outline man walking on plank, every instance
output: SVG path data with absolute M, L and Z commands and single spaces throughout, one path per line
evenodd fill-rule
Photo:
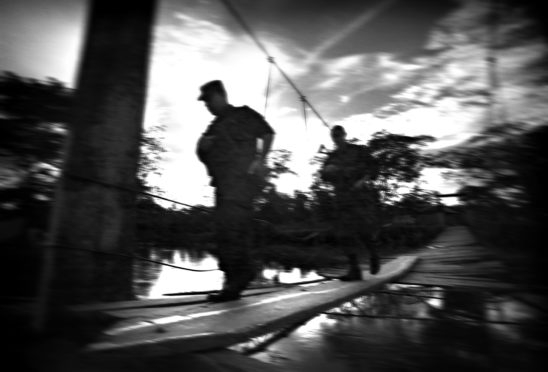
M 200 160 L 204 163 L 211 178 L 211 186 L 215 187 L 215 214 L 217 253 L 220 268 L 225 274 L 223 287 L 220 292 L 209 296 L 210 301 L 218 302 L 234 300 L 240 298 L 240 294 L 254 278 L 256 269 L 251 256 L 253 200 L 258 195 L 262 188 L 266 171 L 265 162 L 274 138 L 274 131 L 261 115 L 247 106 L 235 107 L 228 103 L 227 94 L 222 81 L 214 80 L 203 85 L 198 99 L 204 102 L 206 107 L 215 117 L 198 142 L 197 153 Z M 258 146 L 261 141 L 263 146 Z
M 358 145 L 347 142 L 345 129 L 338 125 L 331 128 L 331 136 L 336 148 L 328 156 L 324 163 L 320 173 L 323 180 L 333 185 L 335 192 L 335 208 L 334 225 L 335 233 L 339 242 L 350 238 L 350 243 L 342 244 L 349 263 L 348 272 L 339 279 L 344 280 L 362 280 L 362 274 L 359 264 L 359 250 L 364 247 L 368 250 L 371 274 L 376 274 L 380 269 L 380 263 L 378 253 L 376 249 L 376 239 L 379 232 L 379 200 L 378 191 L 374 189 L 370 182 L 376 178 L 378 171 L 378 166 L 368 147 L 364 145 Z

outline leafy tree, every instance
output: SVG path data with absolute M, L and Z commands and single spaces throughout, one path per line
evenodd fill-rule
M 12 73 L 4 73 L 0 78 L 0 156 L 8 158 L 14 166 L 20 167 L 30 172 L 39 164 L 49 164 L 59 166 L 63 141 L 66 134 L 65 126 L 68 120 L 68 110 L 71 102 L 72 92 L 59 81 L 52 79 L 42 81 L 20 77 Z
M 548 213 L 546 190 L 548 185 L 546 171 L 548 160 L 545 149 L 548 144 L 548 125 L 530 127 L 520 123 L 509 123 L 485 130 L 462 145 L 440 151 L 432 156 L 431 163 L 451 169 L 446 176 L 461 181 L 460 195 L 466 206 L 467 222 L 473 232 L 485 243 L 497 248 L 505 248 L 521 254 L 531 260 L 532 273 L 542 273 L 548 258 L 545 241 L 545 230 Z
M 51 197 L 52 187 L 58 175 L 63 155 L 63 145 L 67 135 L 71 103 L 74 92 L 55 79 L 50 78 L 44 81 L 22 77 L 10 72 L 4 72 L 0 77 L 0 160 L 5 168 L 0 176 L 0 189 L 4 197 L 4 202 L 14 202 L 17 198 L 13 189 L 16 184 L 19 193 L 26 193 L 26 197 L 45 199 Z M 142 136 L 142 155 L 140 160 L 139 177 L 144 188 L 147 174 L 158 171 L 157 164 L 165 150 L 156 135 L 165 129 L 157 125 Z
M 546 165 L 546 158 L 542 152 L 542 147 L 546 140 L 546 130 L 547 126 L 533 127 L 524 123 L 506 123 L 485 130 L 458 146 L 438 151 L 430 154 L 428 163 L 434 166 L 444 167 L 450 169 L 445 176 L 453 179 L 461 185 L 460 192 L 466 202 L 478 205 L 486 205 L 505 204 L 519 206 L 538 204 L 543 198 L 536 181 L 542 179 L 542 167 Z
M 150 191 L 161 192 L 157 187 L 153 188 L 148 185 L 146 181 L 147 176 L 151 174 L 159 174 L 160 171 L 159 166 L 159 162 L 163 159 L 163 155 L 166 151 L 161 142 L 160 134 L 165 131 L 166 127 L 162 125 L 156 125 L 143 132 L 141 140 L 141 155 L 139 161 L 138 178 L 143 189 Z
M 398 196 L 400 187 L 415 181 L 420 177 L 421 172 L 425 165 L 425 158 L 420 149 L 429 142 L 434 141 L 433 137 L 424 135 L 418 136 L 409 136 L 390 133 L 386 131 L 381 131 L 373 134 L 372 138 L 366 144 L 370 149 L 378 165 L 378 176 L 373 182 L 374 187 L 381 193 L 383 201 L 387 203 L 393 202 Z M 330 185 L 322 181 L 317 172 L 311 189 L 317 200 L 326 203 L 332 190 Z M 328 153 L 324 151 L 316 156 L 311 163 L 315 164 L 319 164 L 323 163 Z M 359 142 L 355 139 L 348 141 L 354 143 Z M 325 205 L 323 206 L 327 208 L 326 213 L 330 208 Z
M 265 185 L 257 201 L 257 206 L 256 208 L 258 212 L 257 217 L 270 222 L 277 222 L 284 218 L 281 216 L 286 216 L 289 210 L 289 197 L 278 192 L 275 185 L 274 181 L 284 174 L 296 174 L 286 165 L 291 159 L 291 152 L 283 149 L 273 150 L 270 157 L 271 163 L 266 179 Z
M 270 156 L 272 165 L 270 167 L 268 176 L 271 186 L 273 180 L 278 179 L 281 175 L 286 174 L 291 174 L 295 175 L 296 173 L 290 169 L 286 164 L 291 161 L 291 157 L 292 155 L 291 151 L 283 149 L 278 149 L 276 150 L 272 150 Z
M 19 183 L 19 193 L 32 190 L 43 197 L 51 193 L 51 182 L 55 177 L 61 161 L 62 147 L 66 133 L 66 123 L 68 119 L 68 108 L 71 102 L 71 91 L 63 86 L 59 81 L 52 79 L 41 81 L 20 77 L 12 73 L 4 73 L 0 78 L 0 158 L 4 164 L 4 182 L 0 185 L 0 189 L 9 189 L 11 185 Z M 10 191 L 7 196 L 12 195 L 16 200 L 15 191 Z
M 397 197 L 399 188 L 404 184 L 411 183 L 418 180 L 425 165 L 423 156 L 419 150 L 428 143 L 434 141 L 433 137 L 425 135 L 417 136 L 409 136 L 397 134 L 393 134 L 386 131 L 382 131 L 374 134 L 367 144 L 371 150 L 373 155 L 379 164 L 379 175 L 375 182 L 378 189 L 383 195 L 385 201 L 389 201 Z
M 402 196 L 402 198 L 395 203 L 394 207 L 398 210 L 403 214 L 413 215 L 426 212 L 432 209 L 432 207 L 438 206 L 440 203 L 440 199 L 436 192 L 421 189 L 417 184 L 411 190 Z
M 408 188 L 410 184 L 417 182 L 426 163 L 421 148 L 434 139 L 429 136 L 406 136 L 382 131 L 374 134 L 367 144 L 376 160 L 379 168 L 378 177 L 370 185 L 380 194 L 381 211 L 384 228 L 379 237 L 383 244 L 388 246 L 411 245 L 419 244 L 432 235 L 430 231 L 420 232 L 421 226 L 408 226 L 404 228 L 394 225 L 395 218 L 400 215 L 416 215 L 438 204 L 438 200 L 434 193 L 422 190 L 417 183 L 409 192 L 402 194 L 402 186 Z M 331 185 L 322 181 L 318 172 L 310 189 L 313 196 L 311 203 L 314 216 L 320 221 L 329 222 L 336 215 L 333 191 Z M 324 151 L 313 159 L 313 164 L 321 164 L 328 153 Z M 359 142 L 355 139 L 349 142 Z

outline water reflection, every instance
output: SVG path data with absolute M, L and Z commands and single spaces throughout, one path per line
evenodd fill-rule
M 222 286 L 223 273 L 217 269 L 217 259 L 213 256 L 202 251 L 196 251 L 165 249 L 150 249 L 145 258 L 153 261 L 157 261 L 180 267 L 196 270 L 212 270 L 199 272 L 184 270 L 147 261 L 139 261 L 135 262 L 134 270 L 135 274 L 134 285 L 135 292 L 139 298 L 160 298 L 168 294 L 219 290 Z M 286 269 L 272 266 L 261 269 L 255 284 L 273 284 L 277 283 L 290 284 L 305 281 L 314 280 L 323 278 L 312 271 L 308 271 L 297 268 Z
M 376 292 L 353 300 L 301 324 L 278 333 L 266 335 L 232 347 L 257 359 L 277 365 L 282 370 L 315 371 L 437 371 L 529 371 L 544 370 L 542 360 L 548 349 L 545 339 L 546 323 L 541 324 L 545 313 L 505 295 L 495 295 L 485 292 L 452 290 L 448 288 L 390 284 Z M 223 280 L 221 271 L 191 272 L 149 263 L 139 263 L 136 270 L 141 296 L 150 298 L 159 297 L 166 293 L 219 289 Z M 150 256 L 174 265 L 199 269 L 215 269 L 217 264 L 215 258 L 209 255 L 170 250 L 156 252 Z M 273 266 L 262 271 L 262 280 L 289 283 L 318 278 L 314 272 L 304 272 L 298 269 L 284 270 Z
M 539 320 L 540 314 L 531 309 L 526 309 L 508 297 L 496 297 L 486 293 L 456 291 L 433 287 L 403 286 L 392 285 L 374 294 L 358 298 L 312 319 L 294 332 L 262 351 L 254 354 L 255 358 L 278 365 L 284 370 L 315 371 L 424 371 L 494 371 L 530 371 L 541 370 L 543 357 L 548 347 L 542 340 L 547 328 L 532 327 L 538 331 L 532 334 L 530 327 L 521 322 Z M 493 312 L 492 308 L 505 308 L 503 319 L 500 311 Z M 245 350 L 245 345 L 237 345 L 241 349 Z

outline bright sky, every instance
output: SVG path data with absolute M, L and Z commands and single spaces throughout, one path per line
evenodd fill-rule
M 278 63 L 329 123 L 345 125 L 349 136 L 366 142 L 374 132 L 384 129 L 394 133 L 416 135 L 429 134 L 439 139 L 430 147 L 437 148 L 458 144 L 482 128 L 486 112 L 473 94 L 447 94 L 448 89 L 472 92 L 486 87 L 485 45 L 487 28 L 481 20 L 485 13 L 485 0 L 424 0 L 411 2 L 404 0 L 260 0 L 232 0 L 234 4 Z M 212 118 L 197 98 L 199 86 L 212 79 L 224 80 L 232 105 L 247 105 L 264 114 L 277 133 L 273 148 L 290 150 L 294 155 L 290 167 L 300 175 L 283 177 L 278 184 L 279 191 L 308 190 L 314 170 L 309 164 L 321 144 L 331 147 L 327 129 L 309 110 L 305 127 L 300 100 L 296 94 L 274 69 L 268 107 L 265 114 L 265 91 L 269 67 L 266 58 L 218 0 L 161 0 L 157 17 L 151 65 L 145 127 L 161 124 L 167 128 L 162 141 L 167 151 L 160 176 L 151 177 L 150 182 L 165 191 L 163 196 L 191 204 L 212 205 L 212 191 L 203 166 L 195 156 L 195 143 Z M 0 33 L 4 35 L 0 49 L 0 69 L 38 78 L 52 76 L 72 86 L 76 72 L 86 8 L 84 0 L 25 0 L 0 3 Z M 528 42 L 501 50 L 501 80 L 513 83 L 504 86 L 501 93 L 508 103 L 504 112 L 513 119 L 533 122 L 546 115 L 545 91 L 531 88 L 522 69 L 547 51 L 534 37 Z M 454 192 L 457 186 L 442 179 L 439 170 L 431 169 L 424 172 L 424 187 L 444 193 Z M 421 101 L 411 109 L 399 113 L 395 104 L 398 100 Z M 507 23 L 518 30 L 525 21 L 518 15 L 508 17 Z

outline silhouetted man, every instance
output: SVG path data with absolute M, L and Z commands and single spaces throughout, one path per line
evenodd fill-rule
M 229 104 L 226 91 L 221 81 L 215 80 L 203 85 L 198 99 L 204 101 L 206 107 L 215 117 L 198 142 L 197 153 L 199 158 L 205 165 L 211 178 L 211 185 L 215 187 L 215 209 L 217 252 L 220 268 L 225 274 L 223 288 L 219 293 L 210 295 L 209 300 L 217 302 L 239 299 L 241 293 L 254 278 L 256 269 L 251 256 L 253 200 L 260 192 L 265 171 L 265 160 L 271 148 L 274 136 L 274 131 L 261 115 L 247 106 L 235 107 Z
M 359 264 L 359 248 L 364 246 L 369 250 L 370 272 L 375 275 L 380 269 L 380 264 L 375 241 L 378 234 L 379 224 L 378 206 L 379 201 L 378 193 L 371 185 L 370 181 L 376 178 L 378 170 L 377 164 L 367 146 L 348 143 L 346 139 L 346 132 L 342 126 L 334 126 L 331 131 L 331 136 L 336 148 L 328 156 L 324 163 L 320 173 L 323 180 L 332 184 L 335 190 L 335 214 L 334 219 L 336 236 L 339 242 L 344 242 L 343 247 L 348 258 L 349 266 L 348 272 L 339 279 L 346 280 L 362 280 L 362 274 Z

